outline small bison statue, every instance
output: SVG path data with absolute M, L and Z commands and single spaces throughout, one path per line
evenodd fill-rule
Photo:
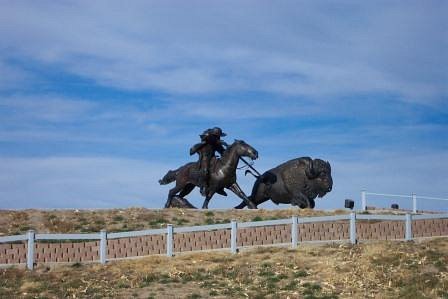
M 320 159 L 312 159 L 308 157 L 300 157 L 286 162 L 274 168 L 267 171 L 258 177 L 253 187 L 250 199 L 256 206 L 270 199 L 277 204 L 281 203 L 295 205 L 301 208 L 315 208 L 315 197 L 322 197 L 332 190 L 333 181 L 331 174 L 331 167 L 329 163 Z M 243 202 L 235 208 L 241 209 L 247 205 Z

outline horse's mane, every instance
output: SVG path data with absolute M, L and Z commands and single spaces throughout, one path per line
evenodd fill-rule
M 225 159 L 230 153 L 233 148 L 237 145 L 242 143 L 243 142 L 245 141 L 235 139 L 233 143 L 227 147 L 223 153 L 221 159 Z

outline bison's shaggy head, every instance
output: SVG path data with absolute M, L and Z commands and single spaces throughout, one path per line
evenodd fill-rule
M 332 190 L 333 182 L 331 174 L 331 167 L 329 163 L 320 159 L 315 159 L 311 161 L 309 167 L 305 171 L 308 179 L 312 181 L 312 192 L 322 198 L 324 195 Z

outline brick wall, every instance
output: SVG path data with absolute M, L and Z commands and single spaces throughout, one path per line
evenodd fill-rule
M 47 243 L 36 241 L 35 246 L 35 259 L 36 263 L 59 262 L 76 262 L 99 261 L 99 241 Z M 107 255 L 109 259 L 141 256 L 166 253 L 166 234 L 149 236 L 115 239 L 108 240 Z M 221 230 L 184 233 L 178 233 L 174 234 L 173 246 L 174 252 L 230 248 L 230 229 L 221 229 Z M 237 246 L 271 245 L 291 242 L 291 225 L 281 225 L 247 228 L 238 228 Z M 298 226 L 299 242 L 310 241 L 345 240 L 349 239 L 349 220 L 330 222 L 303 223 Z M 356 220 L 357 240 L 389 240 L 405 238 L 405 221 L 400 221 Z M 412 220 L 412 226 L 413 237 L 448 236 L 448 219 L 436 219 L 432 220 Z M 0 244 L 0 264 L 9 264 L 26 263 L 27 242 Z
M 325 222 L 307 223 L 299 224 L 299 241 L 313 241 L 336 240 L 344 240 L 349 239 L 349 221 L 334 221 L 332 222 Z
M 39 263 L 48 262 L 77 262 L 94 261 L 99 260 L 99 241 L 91 241 L 87 242 L 73 242 L 49 243 L 35 242 L 35 262 Z
M 112 239 L 107 241 L 107 258 L 121 258 L 128 257 L 143 256 L 153 254 L 161 254 L 166 252 L 166 235 L 148 235 L 150 236 L 134 237 L 128 238 Z
M 217 249 L 230 247 L 230 230 L 217 230 L 215 231 L 206 231 L 198 232 L 182 233 L 178 233 L 174 234 L 174 241 L 173 245 L 174 249 L 174 252 L 179 252 L 199 250 Z
M 391 221 L 369 220 L 356 220 L 356 229 L 357 239 L 362 240 L 384 240 L 405 239 L 405 221 Z
M 276 225 L 274 226 L 257 227 L 249 228 L 239 228 L 237 236 L 237 246 L 267 245 L 279 243 L 284 243 L 291 242 L 291 225 Z
M 0 264 L 9 264 L 26 263 L 27 242 L 23 242 L 25 243 L 13 244 L 9 243 L 5 244 L 0 244 Z
M 416 220 L 412 221 L 413 235 L 415 237 L 421 237 L 444 236 L 448 236 L 448 219 L 432 219 L 430 220 Z

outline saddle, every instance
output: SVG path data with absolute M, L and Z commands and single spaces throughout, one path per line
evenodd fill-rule
M 218 159 L 215 155 L 214 157 L 212 157 L 210 161 L 209 170 L 210 172 L 214 172 L 217 164 Z M 195 175 L 197 171 L 197 173 L 201 173 L 200 168 L 200 161 L 197 161 L 196 163 L 196 167 L 194 169 Z
M 203 173 L 200 168 L 200 162 L 199 160 L 196 164 L 196 166 L 192 172 L 192 176 L 193 176 L 197 179 L 197 183 L 198 182 L 204 181 L 199 177 L 203 175 Z M 215 171 L 217 164 L 218 160 L 219 159 L 215 156 L 211 158 L 209 167 L 209 171 L 210 173 Z M 227 196 L 227 194 L 222 188 L 221 190 L 215 191 L 219 194 L 225 196 Z

